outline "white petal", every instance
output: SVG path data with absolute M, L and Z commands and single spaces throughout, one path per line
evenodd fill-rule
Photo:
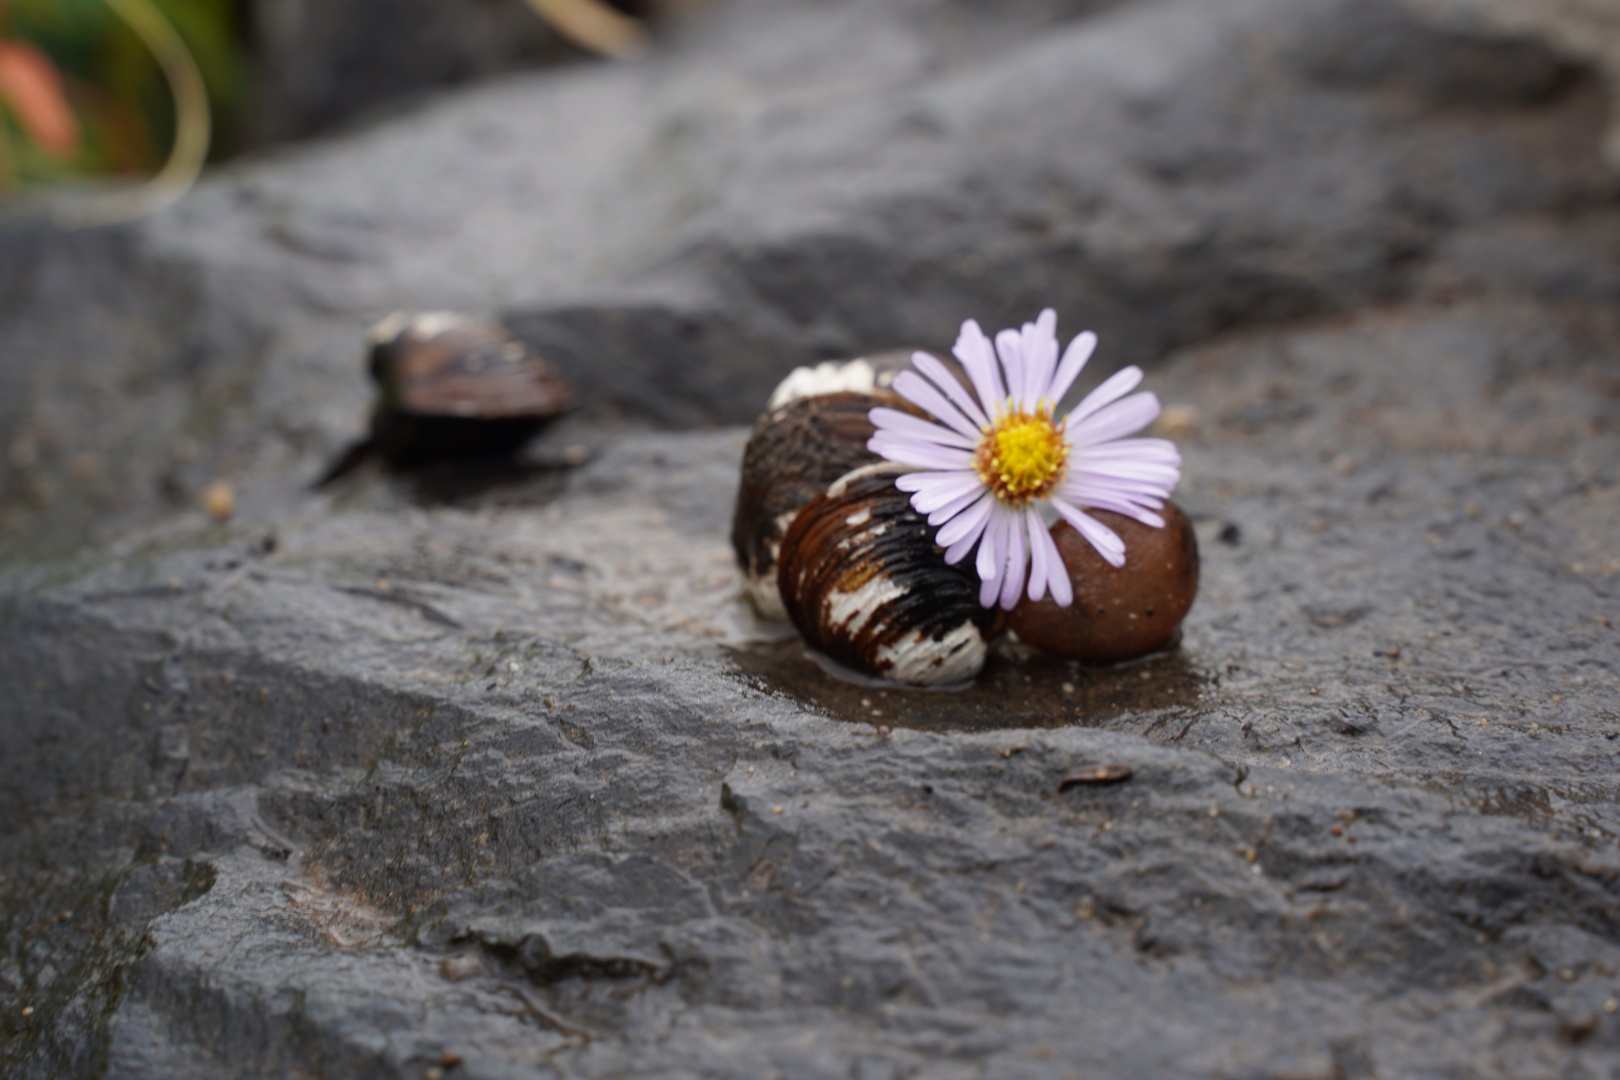
M 1133 390 L 1144 378 L 1141 369 L 1133 365 L 1119 371 L 1090 392 L 1067 416 L 1066 423 L 1070 430 L 1079 422 Z
M 930 383 L 915 372 L 903 371 L 896 376 L 892 385 L 894 390 L 909 401 L 925 410 L 965 436 L 977 438 L 980 428 L 970 421 Z
M 1160 405 L 1156 395 L 1145 391 L 1108 406 L 1067 429 L 1071 447 L 1082 448 L 1102 443 L 1128 435 L 1148 425 L 1159 415 Z
M 1098 339 L 1094 333 L 1087 331 L 1076 336 L 1065 351 L 1060 365 L 1047 393 L 1047 397 L 1055 407 L 1070 388 L 1086 364 L 1096 347 Z
M 979 404 L 943 362 L 927 353 L 917 352 L 912 355 L 912 364 L 960 408 L 963 413 L 981 428 L 990 427 L 989 418 Z
M 891 408 L 879 407 L 870 410 L 868 415 L 871 422 L 881 431 L 893 432 L 943 445 L 973 450 L 977 447 L 976 433 L 970 436 Z
M 1001 380 L 993 348 L 976 321 L 970 319 L 965 321 L 952 352 L 962 364 L 977 392 L 985 412 L 991 414 L 1001 408 L 1007 396 Z

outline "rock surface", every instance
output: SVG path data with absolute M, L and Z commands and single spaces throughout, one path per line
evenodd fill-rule
M 794 4 L 755 0 L 723 8 L 646 62 L 531 76 L 441 102 L 404 122 L 218 175 L 181 208 L 138 227 L 70 235 L 15 229 L 0 239 L 0 434 L 5 438 L 0 674 L 8 768 L 0 785 L 0 1070 L 11 1076 L 1027 1076 L 1195 1077 L 1602 1076 L 1620 1069 L 1620 549 L 1620 205 L 1601 158 L 1606 92 L 1566 54 L 1363 0 Z M 726 535 L 745 429 L 767 392 L 788 364 L 901 343 L 947 345 L 965 314 L 999 326 L 1047 304 L 1103 335 L 1098 368 L 1146 361 L 1188 463 L 1180 492 L 1204 554 L 1202 589 L 1176 650 L 1125 669 L 1072 668 L 1003 646 L 978 686 L 960 694 L 904 693 L 837 682 L 747 614 Z M 503 316 L 596 401 L 505 477 L 353 475 L 319 494 L 307 486 L 364 427 L 363 328 L 396 305 Z M 240 496 L 230 524 L 209 523 L 195 492 L 223 476 Z M 1126 783 L 1057 787 L 1075 767 L 1130 765 Z

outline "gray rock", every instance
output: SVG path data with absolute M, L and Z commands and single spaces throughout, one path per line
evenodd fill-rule
M 496 0 L 475 4 L 457 4 L 436 0 L 378 3 L 367 0 L 328 0 L 322 3 L 260 1 L 246 5 L 255 70 L 240 134 L 245 144 L 256 147 L 310 135 L 339 125 L 457 83 L 579 56 L 522 0 Z
M 218 176 L 173 214 L 128 231 L 8 234 L 0 277 L 6 322 L 7 556 L 0 578 L 0 721 L 10 765 L 0 786 L 0 1067 L 13 1076 L 421 1076 L 458 1054 L 451 1076 L 1595 1076 L 1620 1067 L 1619 631 L 1620 462 L 1613 187 L 1602 165 L 1603 92 L 1563 55 L 1346 0 L 1088 5 L 785 4 L 728 7 L 640 66 L 549 74 L 446 100 L 413 121 Z M 1047 303 L 1103 332 L 1102 368 L 1144 359 L 1185 449 L 1182 501 L 1198 527 L 1205 585 L 1177 649 L 1133 666 L 1093 670 L 1042 660 L 1005 641 L 976 688 L 953 695 L 839 684 L 743 607 L 725 528 L 746 429 L 650 430 L 747 420 L 785 364 L 880 344 L 947 342 L 965 314 L 999 325 Z M 519 484 L 361 472 L 318 494 L 305 486 L 361 427 L 360 328 L 396 304 L 504 314 L 600 403 L 538 445 Z M 226 526 L 183 508 L 191 489 L 222 473 L 238 486 L 243 510 Z M 1076 766 L 1128 764 L 1125 784 L 1058 787 Z M 594 455 L 579 469 L 546 466 L 575 440 Z

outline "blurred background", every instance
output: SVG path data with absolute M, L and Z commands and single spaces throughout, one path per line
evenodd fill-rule
M 1613 120 L 1620 55 L 1619 0 L 657 0 L 0 0 L 0 549 L 51 555 L 130 535 L 159 521 L 270 523 L 325 507 L 308 493 L 367 434 L 377 394 L 366 365 L 368 329 L 397 311 L 455 311 L 499 326 L 560 370 L 580 404 L 526 452 L 541 466 L 608 443 L 615 429 L 746 425 L 793 366 L 914 346 L 946 351 L 963 317 L 1007 327 L 1051 305 L 1065 334 L 1089 327 L 1102 337 L 1096 376 L 1131 362 L 1151 368 L 1187 439 L 1326 447 L 1327 461 L 1392 445 L 1615 458 L 1620 429 L 1620 175 Z M 320 497 L 380 505 L 417 496 L 357 481 Z M 235 516 L 201 510 L 224 485 Z M 1581 565 L 1620 566 L 1604 549 Z
M 71 179 L 139 176 L 157 172 L 174 151 L 181 117 L 207 125 L 206 161 L 217 162 L 269 145 L 314 135 L 416 100 L 427 92 L 492 74 L 597 54 L 628 55 L 641 47 L 640 20 L 683 5 L 663 0 L 397 0 L 0 0 L 0 196 Z M 185 80 L 193 70 L 203 93 L 192 93 Z M 179 44 L 170 62 L 164 44 Z

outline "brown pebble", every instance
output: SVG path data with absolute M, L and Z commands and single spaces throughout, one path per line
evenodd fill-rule
M 1191 520 L 1176 506 L 1169 502 L 1161 513 L 1167 524 L 1159 529 L 1110 512 L 1097 510 L 1087 512 L 1116 532 L 1126 544 L 1127 564 L 1116 570 L 1074 529 L 1062 521 L 1051 532 L 1073 582 L 1074 602 L 1067 608 L 1060 607 L 1049 597 L 1037 603 L 1024 598 L 1011 614 L 1009 625 L 1026 645 L 1063 658 L 1102 663 L 1116 662 L 1141 656 L 1165 646 L 1194 602 L 1199 578 L 1199 554 Z
M 441 1066 L 446 1069 L 451 1069 L 456 1067 L 463 1063 L 463 1057 L 459 1054 L 452 1051 L 445 1051 L 442 1055 L 440 1061 Z
M 234 491 L 230 485 L 220 479 L 208 484 L 201 496 L 202 505 L 209 516 L 217 522 L 223 522 L 229 519 L 234 513 L 236 503 Z
M 1108 785 L 1123 782 L 1130 779 L 1134 773 L 1130 765 L 1119 763 L 1110 763 L 1084 766 L 1071 771 L 1059 781 L 1058 791 L 1063 792 L 1072 786 L 1083 785 Z

